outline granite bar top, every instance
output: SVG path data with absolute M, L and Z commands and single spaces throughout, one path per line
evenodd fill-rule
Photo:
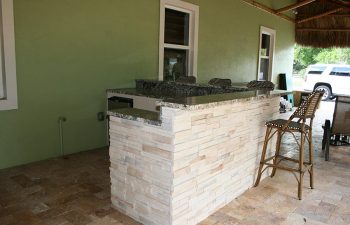
M 124 94 L 138 96 L 142 96 L 146 97 L 159 99 L 158 105 L 173 108 L 177 108 L 190 110 L 201 109 L 210 107 L 214 107 L 217 105 L 227 104 L 231 102 L 247 101 L 251 100 L 260 99 L 277 96 L 286 95 L 292 93 L 291 91 L 281 90 L 260 90 L 240 91 L 228 93 L 216 94 L 200 96 L 191 96 L 187 97 L 177 96 L 170 96 L 165 92 L 160 93 L 149 90 L 137 89 L 111 89 L 106 91 L 110 93 Z
M 184 110 L 196 110 L 210 108 L 222 105 L 229 104 L 236 102 L 248 101 L 268 98 L 290 94 L 292 91 L 263 89 L 250 89 L 245 86 L 247 84 L 235 84 L 229 87 L 223 87 L 199 84 L 184 84 L 173 82 L 164 82 L 144 80 L 136 80 L 136 88 L 120 89 L 111 89 L 107 90 L 107 94 L 120 94 L 158 99 L 157 105 L 161 107 L 166 107 Z M 111 116 L 114 116 L 131 120 L 141 121 L 155 125 L 160 125 L 161 121 L 159 113 L 135 108 L 126 108 L 111 110 L 107 113 Z
M 170 99 L 188 97 L 200 96 L 204 96 L 216 94 L 229 93 L 250 90 L 244 85 L 237 85 L 224 87 L 220 86 L 205 84 L 199 84 L 197 83 L 193 84 L 173 82 L 168 81 L 146 80 L 136 80 L 136 88 L 126 89 L 110 89 L 106 92 L 112 93 L 116 93 L 133 95 L 159 99 Z
M 237 102 L 248 101 L 268 98 L 280 96 L 285 95 L 292 93 L 291 91 L 281 90 L 272 90 L 274 91 L 266 90 L 254 90 L 256 91 L 251 91 L 237 92 L 221 94 L 202 96 L 189 97 L 183 98 L 165 99 L 159 102 L 160 107 L 161 106 L 189 110 L 193 110 L 209 108 L 232 103 Z
M 161 124 L 159 113 L 140 109 L 132 108 L 123 108 L 119 109 L 116 109 L 110 110 L 106 113 L 110 116 L 112 116 L 129 120 L 132 120 L 142 122 L 153 125 L 158 126 L 162 125 Z

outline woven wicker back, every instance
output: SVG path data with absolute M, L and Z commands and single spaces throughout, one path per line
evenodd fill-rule
M 316 110 L 324 93 L 323 91 L 314 91 L 308 96 L 306 100 L 304 100 L 298 108 L 293 114 L 291 117 L 294 118 L 300 118 L 304 119 L 309 118 L 313 118 Z
M 350 97 L 344 96 L 339 96 L 336 101 L 333 118 L 332 127 L 332 133 L 335 134 L 345 134 L 350 135 Z

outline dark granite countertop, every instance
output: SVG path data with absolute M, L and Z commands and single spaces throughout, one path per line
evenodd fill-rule
M 204 84 L 199 84 L 197 83 L 193 84 L 164 81 L 148 80 L 136 80 L 136 88 L 122 89 L 108 89 L 107 92 L 112 93 L 126 94 L 130 95 L 141 96 L 152 98 L 160 99 L 162 100 L 188 97 L 201 96 L 205 96 L 218 94 L 229 93 L 244 91 L 250 90 L 243 84 L 236 84 L 228 87 L 224 87 L 212 85 Z
M 228 93 L 211 95 L 180 98 L 169 99 L 165 99 L 159 102 L 159 105 L 172 108 L 177 108 L 191 110 L 202 109 L 209 108 L 221 105 L 229 104 L 235 102 L 248 101 L 253 100 L 262 99 L 284 95 L 292 93 L 291 91 L 281 90 L 272 90 L 274 91 L 266 90 L 256 90 L 254 91 L 249 91 Z
M 149 97 L 149 98 L 164 99 L 171 99 L 180 98 L 191 97 L 195 97 L 197 96 L 192 96 L 188 94 L 184 93 L 179 93 L 173 94 L 175 93 L 166 90 L 160 91 L 147 90 L 143 89 L 131 88 L 126 88 L 124 89 L 108 89 L 107 92 L 110 93 L 115 93 L 131 95 Z M 235 86 L 227 92 L 225 93 L 242 92 L 249 90 L 246 88 Z M 214 94 L 204 94 L 206 95 L 201 95 L 203 96 L 216 95 Z M 219 94 L 223 94 L 221 93 L 216 93 Z
M 122 108 L 120 109 L 116 109 L 110 110 L 106 113 L 110 116 L 113 116 L 124 119 L 138 121 L 146 123 L 157 126 L 160 126 L 161 124 L 159 113 L 150 111 L 133 108 Z
M 148 90 L 136 89 L 110 89 L 106 91 L 110 93 L 124 94 L 138 96 L 142 96 L 146 97 L 159 99 L 159 105 L 168 107 L 173 108 L 192 109 L 203 108 L 203 105 L 210 104 L 211 106 L 206 107 L 213 107 L 214 105 L 218 105 L 227 104 L 228 102 L 232 102 L 245 101 L 270 97 L 279 96 L 292 93 L 291 91 L 281 90 L 260 90 L 240 91 L 228 93 L 216 94 L 200 96 L 188 96 L 190 97 L 182 96 L 171 96 L 165 92 L 159 93 Z
M 248 101 L 269 98 L 288 94 L 292 91 L 279 90 L 257 89 L 247 89 L 244 85 L 236 84 L 233 86 L 226 88 L 197 84 L 192 84 L 184 86 L 181 84 L 176 84 L 173 89 L 174 84 L 167 82 L 161 85 L 159 83 L 150 81 L 147 85 L 155 85 L 150 87 L 144 88 L 112 89 L 107 90 L 107 94 L 121 94 L 159 99 L 157 103 L 159 106 L 185 110 L 195 110 L 215 107 L 236 102 Z M 109 115 L 136 121 L 142 121 L 154 125 L 161 125 L 161 120 L 159 114 L 160 113 L 133 108 L 120 109 L 112 110 L 108 112 Z

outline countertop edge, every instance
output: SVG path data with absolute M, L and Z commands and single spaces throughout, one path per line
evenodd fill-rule
M 274 91 L 270 91 L 274 93 L 268 94 L 259 94 L 255 96 L 243 97 L 236 98 L 225 100 L 221 100 L 210 102 L 198 104 L 179 103 L 171 100 L 160 100 L 158 103 L 159 106 L 177 109 L 186 110 L 197 110 L 210 108 L 218 106 L 240 102 L 250 101 L 275 97 L 291 94 L 292 94 L 292 91 L 282 90 L 276 90 Z M 195 97 L 187 97 L 190 98 L 195 98 L 206 97 L 204 96 L 199 96 Z M 218 94 L 221 95 L 225 95 L 229 93 L 224 93 L 226 94 Z
M 291 91 L 277 90 L 272 93 L 268 94 L 262 94 L 254 96 L 247 97 L 243 97 L 227 100 L 210 102 L 201 104 L 195 104 L 191 105 L 187 104 L 173 102 L 165 100 L 161 100 L 157 103 L 162 107 L 166 107 L 174 109 L 186 110 L 190 111 L 195 110 L 199 110 L 211 108 L 224 105 L 231 104 L 239 102 L 243 102 L 264 99 L 276 97 L 289 94 L 293 93 Z M 107 115 L 115 117 L 132 121 L 136 121 L 155 126 L 162 126 L 162 121 L 160 113 L 144 110 L 133 108 L 121 108 L 123 109 L 118 109 L 107 111 Z M 198 98 L 197 96 L 193 98 Z
M 124 108 L 122 109 L 116 109 L 111 111 L 107 111 L 107 115 L 115 117 L 132 121 L 142 122 L 143 123 L 155 126 L 161 126 L 162 122 L 160 118 L 159 113 L 150 111 L 143 110 L 132 108 Z

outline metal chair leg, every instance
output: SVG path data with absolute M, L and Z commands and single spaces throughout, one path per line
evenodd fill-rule
M 299 179 L 298 188 L 298 196 L 299 200 L 302 200 L 303 188 L 303 179 L 304 173 L 300 172 L 299 177 L 300 181 Z
M 273 164 L 276 165 L 277 163 L 277 157 L 279 156 L 280 152 L 280 148 L 281 144 L 282 134 L 281 130 L 278 130 L 277 135 L 276 148 L 275 157 L 273 161 Z M 273 167 L 272 174 L 271 172 L 271 177 L 274 177 L 277 169 L 276 167 Z
M 330 129 L 330 120 L 326 120 L 325 125 L 325 137 L 326 135 L 325 140 L 325 161 L 329 161 L 329 148 L 331 132 Z
M 259 185 L 261 177 L 264 164 L 265 157 L 268 143 L 269 139 L 270 131 L 271 133 L 272 128 L 267 127 L 266 129 L 266 133 L 264 142 L 263 149 L 262 153 L 259 167 L 258 174 L 256 181 L 254 185 L 254 187 L 257 187 Z
M 302 129 L 301 136 L 300 144 L 299 159 L 299 175 L 298 192 L 298 196 L 300 201 L 302 198 L 302 192 L 303 182 L 303 178 L 304 170 L 303 172 L 304 162 L 304 142 L 305 138 L 304 129 Z
M 314 182 L 313 169 L 314 165 L 313 163 L 314 153 L 313 149 L 312 132 L 312 128 L 311 128 L 308 135 L 309 135 L 309 162 L 311 166 L 310 167 L 310 172 L 309 170 L 310 178 L 310 185 L 311 189 L 314 189 Z
M 325 150 L 326 138 L 326 125 L 324 125 L 323 127 L 322 125 L 323 131 L 322 146 L 322 151 Z

